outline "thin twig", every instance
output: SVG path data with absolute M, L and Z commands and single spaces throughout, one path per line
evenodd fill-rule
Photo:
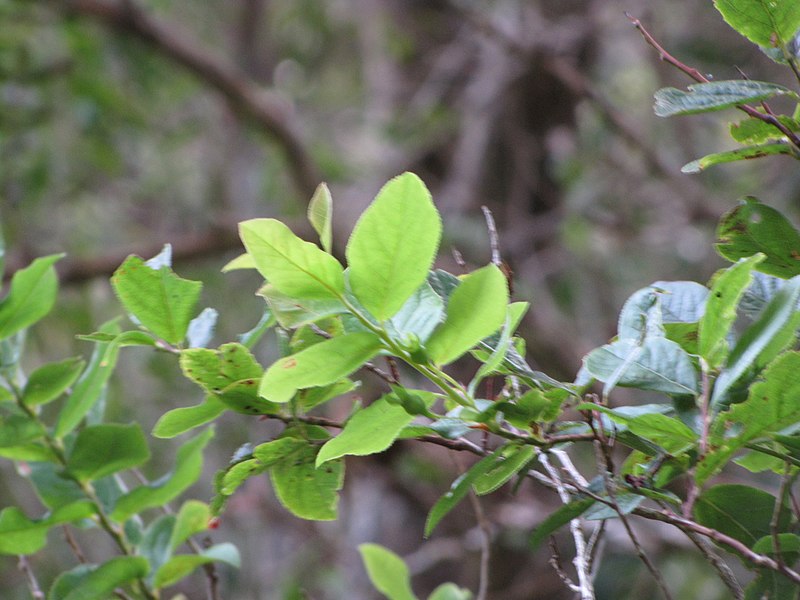
M 499 238 L 495 222 L 492 214 L 488 206 L 482 205 L 481 208 L 486 222 L 490 245 L 491 255 L 491 263 L 499 267 L 502 265 L 502 260 L 499 247 Z
M 695 68 L 691 67 L 680 61 L 664 49 L 643 26 L 639 19 L 626 12 L 625 14 L 649 45 L 658 51 L 660 59 L 674 66 L 699 83 L 709 83 L 710 80 Z M 800 138 L 783 124 L 778 118 L 773 115 L 762 113 L 752 106 L 741 104 L 735 107 L 754 118 L 762 121 L 772 126 L 780 131 L 796 149 L 800 149 Z
M 481 549 L 479 579 L 479 585 L 476 600 L 486 600 L 489 588 L 490 572 L 491 548 L 491 525 L 485 514 L 479 498 L 474 490 L 471 490 L 469 497 L 481 534 Z
M 721 580 L 731 592 L 734 600 L 744 600 L 744 591 L 730 568 L 718 554 L 714 551 L 713 547 L 706 538 L 693 532 L 688 531 L 684 532 L 687 536 L 695 545 L 701 553 L 717 572 Z
M 776 495 L 775 504 L 772 517 L 770 523 L 770 530 L 773 542 L 773 549 L 776 559 L 780 564 L 784 564 L 779 535 L 779 525 L 784 506 L 786 493 L 789 486 L 789 482 L 791 478 L 791 464 L 787 461 L 784 465 L 784 472 L 781 478 L 778 494 Z
M 569 589 L 575 592 L 579 592 L 580 590 L 579 586 L 573 582 L 569 576 L 564 570 L 561 564 L 560 555 L 554 536 L 549 536 L 548 543 L 550 550 L 550 557 L 548 562 L 561 580 Z
M 18 558 L 18 567 L 20 571 L 22 571 L 25 576 L 31 595 L 34 600 L 45 600 L 45 595 L 38 583 L 36 577 L 31 568 L 26 556 L 20 555 Z
M 79 563 L 84 564 L 89 563 L 79 544 L 72 534 L 72 533 L 68 525 L 63 525 L 62 529 L 66 541 Z

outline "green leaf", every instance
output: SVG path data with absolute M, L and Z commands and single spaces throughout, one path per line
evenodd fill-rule
M 429 537 L 435 527 L 468 493 L 474 483 L 495 466 L 499 455 L 502 451 L 502 447 L 491 454 L 483 458 L 472 466 L 469 470 L 460 476 L 451 484 L 450 488 L 434 505 L 429 512 L 425 524 L 424 537 Z
M 425 343 L 444 317 L 444 302 L 431 286 L 426 282 L 413 293 L 394 316 L 386 322 L 386 329 L 392 338 L 402 344 Z
M 150 452 L 144 434 L 137 422 L 129 425 L 115 424 L 107 424 L 88 426 L 80 431 L 67 458 L 67 468 L 70 474 L 81 481 L 91 481 L 142 464 L 150 458 Z
M 381 347 L 381 340 L 371 332 L 361 332 L 342 335 L 319 343 L 297 353 L 280 359 L 269 367 L 261 380 L 259 395 L 273 402 L 287 402 L 292 398 L 297 390 L 331 384 L 347 376 L 359 368 L 376 354 Z
M 711 369 L 717 369 L 727 357 L 729 350 L 727 337 L 737 317 L 737 307 L 740 300 L 751 280 L 753 270 L 765 257 L 761 254 L 757 254 L 748 258 L 739 259 L 737 263 L 721 273 L 715 280 L 706 306 L 706 310 L 700 322 L 698 332 L 698 352 L 704 358 Z
M 595 503 L 594 499 L 588 498 L 583 499 L 574 500 L 562 506 L 554 512 L 549 515 L 533 532 L 530 538 L 529 544 L 532 550 L 536 550 L 543 541 L 561 527 L 573 520 L 579 517 Z
M 226 273 L 235 270 L 257 269 L 256 264 L 252 256 L 248 253 L 244 253 L 226 263 L 221 270 L 221 272 Z
M 715 6 L 729 25 L 752 42 L 764 48 L 784 47 L 790 42 L 800 26 L 800 6 L 793 0 L 714 0 Z
M 428 600 L 472 600 L 473 596 L 471 592 L 452 583 L 446 583 L 437 587 L 428 598 Z
M 152 435 L 159 438 L 173 438 L 192 429 L 212 421 L 226 410 L 226 406 L 213 394 L 205 398 L 204 402 L 196 406 L 177 408 L 164 413 L 155 424 Z
M 624 304 L 618 320 L 618 340 L 634 340 L 638 342 L 648 335 L 663 337 L 664 333 L 659 292 L 650 285 L 632 294 Z
M 784 134 L 773 125 L 757 118 L 749 117 L 736 123 L 731 123 L 729 129 L 730 134 L 735 141 L 744 144 L 762 144 L 766 142 L 781 140 L 785 138 Z M 794 119 L 784 115 L 778 115 L 777 118 L 787 129 L 796 133 L 800 130 L 800 124 Z
M 55 437 L 61 438 L 73 430 L 87 414 L 100 397 L 116 365 L 118 354 L 119 346 L 113 343 L 97 343 L 87 367 L 76 383 L 59 414 L 54 433 Z M 115 324 L 110 323 L 101 327 L 101 332 L 119 334 L 119 329 Z
M 344 291 L 344 278 L 342 266 L 335 258 L 314 244 L 301 240 L 286 225 L 274 219 L 254 219 L 240 223 L 240 236 L 248 252 L 252 257 L 258 270 L 279 292 L 292 297 L 315 298 L 340 298 Z
M 781 533 L 777 535 L 780 548 L 780 553 L 800 553 L 800 536 L 792 533 Z M 778 550 L 775 546 L 775 539 L 773 535 L 768 535 L 758 540 L 752 547 L 752 551 L 763 554 L 776 554 Z
M 759 202 L 756 198 L 746 197 L 738 206 L 723 216 L 717 228 L 717 241 L 715 248 L 724 257 L 732 261 L 762 253 L 766 257 L 758 266 L 759 271 L 785 279 L 800 274 L 800 234 L 780 212 Z
M 206 503 L 195 500 L 189 500 L 182 505 L 175 519 L 175 523 L 169 539 L 169 545 L 172 550 L 176 549 L 183 543 L 192 536 L 207 530 L 211 514 L 209 506 Z
M 338 397 L 356 389 L 359 387 L 359 382 L 346 378 L 326 386 L 317 387 L 300 390 L 298 398 L 300 406 L 305 412 L 334 398 Z
M 654 108 L 656 115 L 662 117 L 693 114 L 720 110 L 751 102 L 764 100 L 777 95 L 793 94 L 789 89 L 773 83 L 745 80 L 729 80 L 727 81 L 714 81 L 689 85 L 686 92 L 673 87 L 659 89 L 656 93 Z
M 312 520 L 333 520 L 337 518 L 338 491 L 342 488 L 344 473 L 344 463 L 340 460 L 329 461 L 317 469 L 315 465 L 318 447 L 307 442 L 295 446 L 292 452 L 274 464 L 270 470 L 270 477 L 279 501 L 291 512 L 301 518 Z M 311 439 L 319 441 L 330 437 L 322 428 L 306 428 L 306 432 Z
M 358 411 L 349 419 L 341 433 L 327 442 L 320 450 L 316 458 L 316 465 L 319 466 L 327 461 L 347 455 L 362 456 L 381 452 L 390 447 L 405 426 L 414 419 L 414 415 L 408 413 L 401 405 L 390 403 L 385 395 L 366 408 Z M 427 405 L 431 404 L 434 400 L 433 395 L 429 393 Z
M 492 340 L 494 348 L 490 354 L 485 359 L 475 375 L 468 385 L 468 394 L 474 395 L 478 385 L 483 379 L 493 373 L 498 372 L 508 353 L 511 348 L 512 335 L 529 305 L 528 303 L 521 302 L 508 305 L 508 313 L 506 317 L 505 322 L 496 340 Z
M 360 217 L 347 244 L 346 254 L 348 262 L 350 287 L 357 300 L 379 321 L 383 321 L 394 315 L 406 301 L 426 280 L 439 246 L 442 226 L 440 217 L 423 182 L 413 173 L 404 173 L 388 182 L 380 191 L 373 202 Z
M 743 485 L 733 484 L 725 484 L 711 487 L 699 496 L 694 506 L 694 515 L 698 523 L 719 531 L 751 547 L 761 538 L 770 534 L 771 530 L 770 526 L 775 506 L 775 497 L 759 489 Z
M 788 155 L 793 155 L 795 151 L 792 146 L 787 143 L 770 143 L 740 148 L 730 151 L 711 154 L 690 162 L 686 164 L 681 168 L 681 172 L 691 174 L 700 172 L 711 166 L 744 160 L 754 159 L 769 156 L 790 154 Z
M 416 600 L 411 585 L 410 574 L 403 560 L 397 555 L 388 549 L 376 544 L 367 543 L 358 546 L 370 580 L 375 587 L 379 591 L 390 600 Z
M 493 492 L 504 484 L 520 471 L 535 457 L 537 449 L 531 445 L 509 445 L 505 446 L 501 455 L 504 459 L 497 462 L 486 472 L 482 476 L 475 480 L 473 486 L 477 495 L 484 495 Z
M 170 540 L 175 526 L 176 519 L 175 515 L 163 515 L 149 524 L 142 536 L 141 540 L 137 545 L 138 553 L 143 556 L 148 560 L 150 573 L 154 573 L 158 568 L 169 560 L 172 555 L 172 548 L 170 544 Z
M 27 406 L 31 407 L 48 403 L 57 398 L 63 393 L 76 381 L 86 363 L 80 357 L 73 357 L 62 361 L 45 365 L 32 372 L 24 388 L 22 402 Z
M 213 428 L 210 427 L 197 436 L 184 443 L 177 451 L 175 465 L 172 471 L 159 479 L 138 487 L 123 496 L 116 502 L 111 517 L 117 521 L 124 521 L 133 515 L 147 508 L 163 505 L 172 500 L 197 480 L 201 474 L 203 463 L 202 453 L 203 449 L 213 435 Z
M 322 247 L 328 253 L 332 253 L 332 200 L 330 192 L 326 184 L 322 182 L 316 189 L 308 206 L 307 215 L 309 221 L 319 236 Z
M 653 443 L 660 447 L 669 454 L 677 455 L 691 448 L 697 443 L 698 435 L 682 422 L 659 412 L 644 412 L 644 410 L 651 410 L 649 406 L 635 407 L 642 411 L 633 413 L 628 406 L 617 409 L 610 409 L 601 405 L 585 403 L 578 406 L 577 410 L 592 410 L 599 411 L 609 416 L 613 421 L 625 425 L 632 433 Z M 660 409 L 661 405 L 655 405 L 655 409 Z
M 6 448 L 23 445 L 41 438 L 44 436 L 44 430 L 42 425 L 35 420 L 23 414 L 12 414 L 0 419 L 0 448 Z
M 749 584 L 745 590 L 744 600 L 762 600 L 766 598 L 770 600 L 797 600 L 800 595 L 800 588 L 796 583 L 780 574 L 770 569 L 763 568 L 757 570 L 758 576 Z
M 73 570 L 63 574 L 56 580 L 48 595 L 48 600 L 106 600 L 113 595 L 114 589 L 146 576 L 149 568 L 148 561 L 142 557 L 121 556 L 110 559 L 99 566 L 89 565 L 82 565 Z
M 506 316 L 508 300 L 508 289 L 505 277 L 496 265 L 488 265 L 466 276 L 453 292 L 448 301 L 445 321 L 434 332 L 425 347 L 429 357 L 437 364 L 444 365 L 454 361 L 482 340 L 496 332 L 502 325 Z
M 114 273 L 111 279 L 112 286 L 120 301 L 128 312 L 144 327 L 160 338 L 171 344 L 179 344 L 184 340 L 202 287 L 202 283 L 179 278 L 167 265 L 156 270 L 146 264 L 139 256 L 130 255 Z
M 592 376 L 607 383 L 603 394 L 610 393 L 610 383 L 621 386 L 661 392 L 668 394 L 693 395 L 697 393 L 697 373 L 688 355 L 678 344 L 665 338 L 654 337 L 645 339 L 642 345 L 631 339 L 620 340 L 593 350 L 584 359 L 584 365 Z
M 16 272 L 12 278 L 9 293 L 0 303 L 0 339 L 7 338 L 37 322 L 51 310 L 55 303 L 58 285 L 57 276 L 53 265 L 65 255 L 58 254 L 35 259 L 30 265 Z
M 310 323 L 314 323 L 328 317 L 347 312 L 347 308 L 339 299 L 330 297 L 326 298 L 313 298 L 290 296 L 281 293 L 272 284 L 268 284 L 259 289 L 258 294 L 264 297 L 279 324 L 286 329 L 293 329 Z
M 94 514 L 95 510 L 90 502 L 83 500 L 78 500 L 62 506 L 43 519 L 31 520 L 18 508 L 14 506 L 3 509 L 0 513 L 0 554 L 21 555 L 26 555 L 36 553 L 45 546 L 48 531 L 52 526 L 64 523 L 80 521 Z
M 779 290 L 755 322 L 746 329 L 731 352 L 726 367 L 716 380 L 711 398 L 711 405 L 718 409 L 722 405 L 727 393 L 745 372 L 767 352 L 774 356 L 774 343 L 776 339 L 782 343 L 793 340 L 797 325 L 796 308 L 800 294 L 800 277 L 795 277 Z
M 240 564 L 239 552 L 233 544 L 227 543 L 221 543 L 204 550 L 199 554 L 174 556 L 158 569 L 155 575 L 154 584 L 157 588 L 167 587 L 176 583 L 188 575 L 198 567 L 213 562 L 222 562 L 238 568 Z

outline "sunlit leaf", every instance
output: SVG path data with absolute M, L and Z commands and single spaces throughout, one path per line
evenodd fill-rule
M 389 600 L 418 600 L 412 590 L 409 570 L 402 559 L 397 555 L 388 549 L 376 544 L 367 543 L 358 546 L 370 580 L 375 587 L 379 591 Z
M 65 255 L 58 254 L 35 259 L 30 265 L 16 272 L 12 278 L 9 292 L 0 303 L 0 339 L 7 338 L 35 323 L 49 313 L 55 303 L 58 285 L 57 276 L 53 265 Z
M 682 172 L 689 174 L 701 172 L 711 166 L 744 160 L 756 159 L 768 156 L 781 155 L 788 155 L 796 153 L 793 147 L 787 143 L 771 143 L 745 147 L 729 151 L 711 154 L 685 164 L 681 169 Z
M 309 221 L 319 236 L 322 247 L 329 254 L 332 250 L 332 200 L 330 192 L 326 184 L 322 182 L 316 189 L 308 206 L 307 215 Z

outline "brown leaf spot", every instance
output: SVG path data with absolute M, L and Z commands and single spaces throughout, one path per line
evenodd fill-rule
M 287 369 L 295 368 L 297 366 L 297 362 L 295 358 L 290 358 L 283 363 L 282 368 Z

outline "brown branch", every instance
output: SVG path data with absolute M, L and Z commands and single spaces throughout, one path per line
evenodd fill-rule
M 169 24 L 150 14 L 132 0 L 66 0 L 55 4 L 61 7 L 68 13 L 92 18 L 124 34 L 132 36 L 156 48 L 159 52 L 184 68 L 225 97 L 236 112 L 251 119 L 262 129 L 273 137 L 283 149 L 296 187 L 303 196 L 310 198 L 320 180 L 317 167 L 302 141 L 292 114 L 292 107 L 287 101 L 256 83 L 238 67 L 209 52 L 173 24 Z
M 660 59 L 674 66 L 699 83 L 709 83 L 710 80 L 695 68 L 691 67 L 680 61 L 664 49 L 645 28 L 639 20 L 626 12 L 626 16 L 640 33 L 648 44 L 658 51 Z M 745 104 L 740 104 L 735 107 L 751 117 L 762 121 L 772 126 L 780 131 L 796 149 L 800 149 L 800 138 L 783 124 L 778 118 L 771 114 L 762 113 L 755 108 Z

